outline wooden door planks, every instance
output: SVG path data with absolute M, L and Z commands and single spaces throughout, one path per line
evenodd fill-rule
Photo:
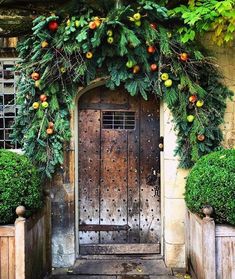
M 140 99 L 140 156 L 140 223 L 140 243 L 159 243 L 160 227 L 160 196 L 156 195 L 155 187 L 147 184 L 147 176 L 157 176 L 160 171 L 160 158 L 159 147 L 158 147 L 160 135 L 159 122 L 159 103 L 155 100 L 151 99 L 147 101 Z M 160 187 L 159 178 L 155 177 L 152 178 L 156 179 L 156 182 Z
M 88 245 L 91 254 L 96 250 L 95 245 L 115 245 L 127 243 L 156 243 L 159 248 L 160 228 L 160 197 L 155 195 L 155 188 L 147 184 L 147 177 L 155 170 L 158 175 L 159 171 L 159 108 L 159 103 L 152 99 L 146 102 L 139 97 L 131 97 L 120 89 L 113 91 L 101 87 L 92 90 L 82 97 L 79 107 L 79 168 L 79 192 L 80 218 L 79 223 L 85 226 L 90 224 L 96 229 L 98 225 L 113 226 L 130 226 L 130 230 L 114 230 L 106 231 L 102 229 L 95 232 L 82 230 L 79 234 L 81 247 L 85 251 L 84 244 Z M 135 129 L 120 129 L 116 128 L 106 129 L 102 128 L 102 108 L 109 111 L 116 107 L 115 111 L 123 111 L 122 107 L 127 105 L 129 110 L 135 112 Z M 157 254 L 160 249 L 154 249 Z M 111 247 L 107 246 L 108 251 Z
M 99 209 L 99 199 L 100 171 L 99 167 L 100 163 L 100 111 L 83 110 L 79 112 L 79 154 L 80 158 L 78 159 L 79 191 L 79 205 L 80 223 L 89 224 L 99 224 L 99 218 L 100 214 Z M 89 232 L 80 232 L 80 243 L 99 243 L 99 234 L 96 232 L 87 231 Z

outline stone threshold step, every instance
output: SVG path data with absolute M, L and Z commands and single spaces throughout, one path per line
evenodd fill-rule
M 109 275 L 113 276 L 134 275 L 142 276 L 159 275 L 157 276 L 164 275 L 172 275 L 172 269 L 166 268 L 165 264 L 163 260 L 154 259 L 144 260 L 139 257 L 136 257 L 132 259 L 118 259 L 102 260 L 104 259 L 97 260 L 93 260 L 81 259 L 77 260 L 72 268 L 67 272 L 71 275 L 89 275 L 89 276 L 93 275 L 100 276 Z
M 112 275 L 104 275 L 100 276 L 96 275 L 53 275 L 49 278 L 52 279 L 176 279 L 177 277 L 170 275 L 130 275 L 116 275 L 118 276 Z

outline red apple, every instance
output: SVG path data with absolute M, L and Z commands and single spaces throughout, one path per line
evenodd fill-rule
M 57 21 L 53 20 L 54 21 L 50 21 L 48 25 L 48 29 L 53 32 L 57 31 L 57 30 L 59 26 Z
M 157 64 L 151 64 L 150 67 L 151 71 L 153 71 L 153 72 L 157 70 L 158 66 L 157 68 Z
M 155 46 L 149 46 L 147 49 L 148 53 L 149 53 L 153 54 L 156 50 Z
M 150 24 L 151 28 L 156 29 L 157 29 L 157 24 L 156 23 L 152 23 Z
M 189 98 L 189 102 L 194 103 L 197 101 L 197 96 L 195 95 L 191 95 Z

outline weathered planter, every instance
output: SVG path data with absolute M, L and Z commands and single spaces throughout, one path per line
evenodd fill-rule
M 208 216 L 202 219 L 189 211 L 187 211 L 186 218 L 186 261 L 188 265 L 188 269 L 192 276 L 192 278 L 203 279 L 231 279 L 235 278 L 235 227 L 233 226 L 215 224 L 214 220 Z
M 46 204 L 42 211 L 27 220 L 23 217 L 25 211 L 24 207 L 18 207 L 16 211 L 18 217 L 16 220 L 14 225 L 0 226 L 0 279 L 40 279 L 50 272 L 51 268 L 50 241 L 50 221 L 49 208 L 50 204 L 49 199 L 46 199 Z

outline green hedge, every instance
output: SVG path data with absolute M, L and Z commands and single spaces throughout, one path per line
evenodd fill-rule
M 0 150 L 0 224 L 6 224 L 13 223 L 16 217 L 15 210 L 17 206 L 22 205 L 26 207 L 27 211 L 27 216 L 31 214 L 42 206 L 42 198 L 40 180 L 39 175 L 36 169 L 28 159 L 24 156 L 10 151 L 4 150 Z
M 201 158 L 192 169 L 187 179 L 185 197 L 186 203 L 189 209 L 193 212 L 201 215 L 201 210 L 203 206 L 208 204 L 212 206 L 215 212 L 214 217 L 216 222 L 221 223 L 227 223 L 235 225 L 235 150 L 222 150 L 220 151 L 214 152 Z

